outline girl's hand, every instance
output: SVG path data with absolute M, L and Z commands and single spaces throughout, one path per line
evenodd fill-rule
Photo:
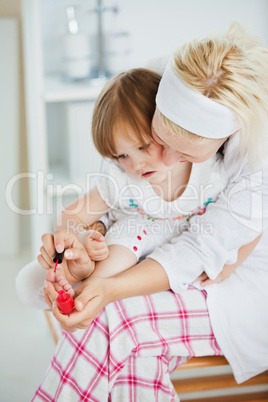
M 54 315 L 61 325 L 64 330 L 68 332 L 73 332 L 77 329 L 86 329 L 91 324 L 94 319 L 101 311 L 112 299 L 110 295 L 109 289 L 112 289 L 112 278 L 96 278 L 98 277 L 91 278 L 89 277 L 80 284 L 75 291 L 75 297 L 74 301 L 75 309 L 69 316 L 61 314 L 55 301 L 58 294 L 55 289 L 53 283 L 48 283 L 46 288 L 44 290 L 45 299 L 51 308 Z
M 75 284 L 87 277 L 92 273 L 95 267 L 95 263 L 90 258 L 85 248 L 74 233 L 68 233 L 62 230 L 54 233 L 54 235 L 50 234 L 46 234 L 42 236 L 43 245 L 40 250 L 41 254 L 37 257 L 38 261 L 42 267 L 48 270 L 55 267 L 55 263 L 53 262 L 53 258 L 56 249 L 59 253 L 66 249 L 62 264 L 58 265 L 58 268 L 63 270 L 63 275 L 70 284 Z
M 81 232 L 78 236 L 79 239 L 84 246 L 89 256 L 92 261 L 99 261 L 103 260 L 107 258 L 109 254 L 109 250 L 107 245 L 106 245 L 104 236 L 102 234 L 95 230 L 89 230 L 82 233 Z

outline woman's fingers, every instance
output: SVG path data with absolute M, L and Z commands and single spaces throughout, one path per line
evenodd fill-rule
M 208 277 L 206 273 L 204 271 L 200 276 L 196 278 L 194 282 L 204 281 L 208 279 Z
M 41 238 L 43 244 L 40 249 L 40 255 L 38 255 L 37 259 L 39 263 L 42 267 L 46 269 L 49 269 L 54 266 L 53 257 L 55 253 L 54 240 L 54 239 L 52 234 L 44 234 Z
M 51 268 L 55 263 L 54 264 L 52 257 L 54 256 L 49 255 L 47 251 L 44 246 L 41 246 L 40 248 L 40 252 L 43 258 L 47 265 Z
M 84 247 L 82 248 L 71 248 L 66 250 L 64 255 L 65 255 L 66 260 L 70 260 L 75 261 L 78 266 L 81 265 L 81 266 L 88 265 L 92 262 L 91 261 L 89 257 L 87 252 Z
M 42 234 L 41 240 L 43 244 L 43 246 L 48 256 L 52 259 L 55 253 L 54 238 L 53 234 L 47 233 L 43 235 Z
M 69 232 L 62 230 L 63 231 L 59 231 L 55 232 L 54 237 L 54 241 L 55 247 L 58 252 L 62 252 L 65 248 L 66 250 L 64 255 L 66 259 L 73 260 L 81 259 L 84 261 L 87 253 L 84 246 L 81 242 L 73 232 Z
M 66 246 L 65 244 L 66 238 L 66 236 L 68 240 L 68 237 L 65 235 L 68 235 L 66 231 L 56 231 L 54 234 L 54 246 L 56 250 L 58 253 L 62 253 L 64 250 Z
M 106 292 L 105 291 L 104 282 L 108 288 L 109 286 L 108 279 L 96 278 L 89 278 L 84 281 L 76 288 L 75 293 L 77 296 L 74 301 L 75 310 L 68 316 L 61 314 L 58 309 L 56 305 L 53 305 L 53 313 L 55 317 L 60 323 L 63 327 L 68 328 L 74 328 L 83 329 L 87 328 L 107 303 L 105 296 Z
M 209 279 L 205 279 L 207 280 L 204 280 L 200 283 L 201 287 L 205 287 L 215 282 Z
M 52 311 L 56 311 L 57 310 L 59 315 L 65 317 L 61 314 L 60 314 L 56 303 L 51 301 L 49 294 L 51 295 L 51 289 L 49 289 L 49 285 L 45 288 L 44 289 L 44 296 L 45 300 Z M 62 327 L 62 329 L 66 331 L 67 332 L 72 333 L 76 331 L 77 329 L 77 328 L 69 326 L 66 326 L 61 323 L 60 320 L 58 320 L 60 323 Z
M 208 278 L 207 280 L 201 282 L 201 286 L 204 287 L 212 284 L 219 283 L 225 279 L 227 278 L 224 278 L 222 273 L 223 271 L 213 280 Z
M 45 287 L 47 297 L 49 298 L 51 305 L 55 302 L 58 295 L 58 293 L 55 288 L 53 284 L 48 281 L 47 283 L 46 281 L 46 289 Z M 45 300 L 47 301 L 46 297 Z
M 43 254 L 41 254 L 37 256 L 38 263 L 45 269 L 49 270 L 51 267 L 44 259 L 42 255 Z
M 49 296 L 47 292 L 47 287 L 45 287 L 44 289 L 43 287 L 43 292 L 44 298 L 49 308 L 52 309 L 52 305 L 53 305 L 52 301 L 51 301 Z
M 68 232 L 65 230 L 59 230 L 54 233 L 54 241 L 55 249 L 56 249 L 58 253 L 60 253 L 64 251 L 64 249 L 68 249 L 73 247 L 76 248 L 83 248 L 83 246 L 76 236 L 73 232 Z
M 68 333 L 70 329 L 72 332 L 74 328 L 79 329 L 84 329 L 88 327 L 92 322 L 98 313 L 101 311 L 102 307 L 98 306 L 99 302 L 94 298 L 86 303 L 82 311 L 74 310 L 69 316 L 61 314 L 55 302 L 53 306 L 52 310 L 55 317 L 65 329 Z M 94 311 L 94 314 L 91 313 Z

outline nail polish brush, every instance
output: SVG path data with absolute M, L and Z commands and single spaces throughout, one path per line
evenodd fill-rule
M 53 258 L 53 262 L 55 262 L 54 273 L 56 272 L 56 267 L 57 269 L 58 264 L 61 264 L 63 260 L 64 256 L 64 254 L 65 250 L 64 249 L 62 253 L 58 253 L 56 250 L 54 257 Z

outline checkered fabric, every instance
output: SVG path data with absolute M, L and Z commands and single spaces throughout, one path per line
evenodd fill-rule
M 178 294 L 168 291 L 148 296 L 135 297 L 108 304 L 86 330 L 79 330 L 72 334 L 63 332 L 59 342 L 53 359 L 43 382 L 38 389 L 32 401 L 52 401 L 71 402 L 86 401 L 103 402 L 108 401 L 119 402 L 155 401 L 160 402 L 179 401 L 170 379 L 170 372 L 193 356 L 210 355 L 222 355 L 221 351 L 214 337 L 209 318 L 206 302 L 206 292 L 192 287 L 182 293 Z

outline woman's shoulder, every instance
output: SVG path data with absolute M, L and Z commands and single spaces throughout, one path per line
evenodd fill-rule
M 221 153 L 217 153 L 211 157 L 207 160 L 203 162 L 199 163 L 193 164 L 194 176 L 198 178 L 198 180 L 200 180 L 207 181 L 211 175 L 217 173 L 224 172 L 224 160 L 223 155 L 219 154 Z
M 240 132 L 234 134 L 226 141 L 223 152 L 223 162 L 225 170 L 230 182 L 238 181 L 240 177 L 245 177 L 250 175 L 258 171 L 262 170 L 266 172 L 267 175 L 268 167 L 268 158 L 266 158 L 266 161 L 261 160 L 261 158 L 250 164 L 247 155 L 242 155 L 240 151 Z

